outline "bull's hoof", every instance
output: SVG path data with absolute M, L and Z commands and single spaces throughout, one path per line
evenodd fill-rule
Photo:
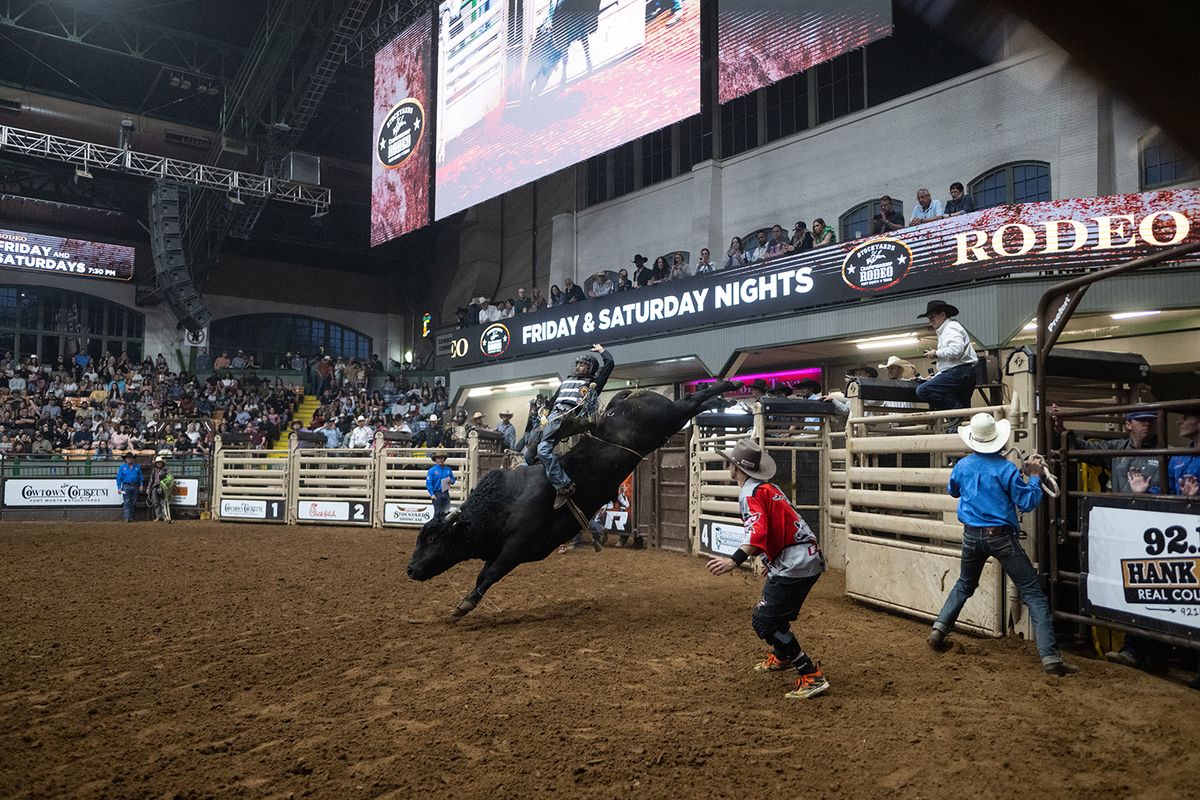
M 602 551 L 607 542 L 607 533 L 592 533 L 592 542 L 594 550 L 598 553 Z
M 461 617 L 466 615 L 476 607 L 478 602 L 468 597 L 463 599 L 456 607 L 453 612 L 455 617 Z

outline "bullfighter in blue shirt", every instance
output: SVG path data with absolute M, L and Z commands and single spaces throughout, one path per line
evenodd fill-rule
M 134 519 L 134 512 L 139 494 L 144 480 L 141 468 L 136 462 L 135 453 L 127 452 L 124 457 L 124 463 L 117 469 L 116 482 L 118 490 L 122 495 L 122 505 L 123 521 L 131 523 Z
M 1011 437 L 1011 423 L 1007 420 L 996 420 L 988 413 L 979 413 L 972 417 L 970 423 L 959 428 L 959 434 L 973 453 L 960 460 L 953 469 L 948 485 L 949 495 L 958 498 L 957 515 L 964 526 L 960 574 L 934 624 L 928 639 L 930 646 L 939 651 L 947 649 L 946 639 L 967 600 L 973 595 L 988 558 L 994 556 L 1019 590 L 1033 621 L 1039 654 L 1045 671 L 1062 677 L 1079 671 L 1077 667 L 1063 661 L 1057 645 L 1049 603 L 1033 566 L 1018 540 L 1019 526 L 1016 511 L 1028 512 L 1037 507 L 1043 496 L 1040 479 L 1041 463 L 1026 461 L 1021 471 L 1000 453 Z M 1021 476 L 1022 471 L 1029 475 L 1028 482 Z

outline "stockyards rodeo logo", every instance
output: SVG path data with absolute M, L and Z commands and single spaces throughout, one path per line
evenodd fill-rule
M 879 291 L 887 289 L 899 283 L 909 271 L 912 263 L 912 253 L 907 244 L 897 239 L 887 238 L 874 239 L 855 248 L 847 256 L 842 267 L 842 276 L 846 284 L 859 291 Z
M 480 338 L 480 347 L 483 354 L 489 357 L 498 357 L 504 354 L 509 348 L 511 340 L 510 332 L 504 324 L 494 323 L 484 330 Z
M 424 125 L 424 109 L 420 102 L 414 98 L 407 98 L 392 108 L 382 124 L 377 141 L 377 157 L 384 167 L 391 169 L 399 167 L 415 152 L 423 137 Z

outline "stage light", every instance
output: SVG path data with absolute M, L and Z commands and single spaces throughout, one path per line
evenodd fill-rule
M 169 84 L 171 87 L 176 88 L 180 87 L 181 83 L 181 78 L 177 75 L 172 75 L 170 79 Z
M 94 178 L 88 169 L 87 164 L 76 168 L 75 173 L 77 178 L 90 179 Z
M 184 90 L 189 90 L 192 86 L 192 81 L 188 78 L 185 77 L 180 84 L 179 87 Z
M 126 150 L 132 146 L 132 135 L 135 129 L 133 119 L 125 118 L 120 123 L 118 134 L 118 145 L 119 149 Z
M 244 205 L 244 203 L 240 197 L 240 189 L 238 190 L 229 192 L 227 195 L 227 198 L 229 202 L 235 205 Z
M 280 121 L 275 123 L 271 126 L 273 130 L 282 133 L 288 133 L 293 129 L 286 122 Z
M 1121 320 L 1130 319 L 1148 316 L 1152 316 L 1160 314 L 1161 310 L 1147 310 L 1143 311 L 1137 311 L 1116 313 L 1111 315 L 1111 319 L 1116 320 Z
M 897 349 L 909 347 L 917 347 L 920 341 L 915 337 L 894 337 L 889 339 L 883 339 L 875 341 L 866 341 L 855 344 L 859 350 L 868 350 Z
M 220 93 L 220 89 L 215 85 L 213 85 L 208 87 L 207 94 L 210 96 L 215 96 Z
M 197 92 L 202 94 L 207 92 L 209 87 L 206 82 L 201 81 L 197 86 Z

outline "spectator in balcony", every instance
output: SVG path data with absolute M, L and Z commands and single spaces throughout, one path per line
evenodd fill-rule
M 706 274 L 714 272 L 719 268 L 711 260 L 711 254 L 709 248 L 705 247 L 700 250 L 699 259 L 696 266 L 696 274 Z
M 213 358 L 206 347 L 197 355 L 196 364 L 197 373 L 208 373 L 213 367 Z
M 606 271 L 602 270 L 596 272 L 592 283 L 592 287 L 588 294 L 590 298 L 597 299 L 611 294 L 616 290 Z
M 517 291 L 517 297 L 513 305 L 514 310 L 516 314 L 524 314 L 533 311 L 533 303 L 524 287 L 520 287 Z
M 514 413 L 509 409 L 504 409 L 499 412 L 500 421 L 497 425 L 495 430 L 503 436 L 506 449 L 511 450 L 516 450 L 516 430 L 511 421 Z
M 925 357 L 936 361 L 937 372 L 933 378 L 920 384 L 916 390 L 918 399 L 927 403 L 934 410 L 969 408 L 976 381 L 976 363 L 978 359 L 965 328 L 957 321 L 952 318 L 958 315 L 958 308 L 941 300 L 928 301 L 926 312 L 919 316 L 927 319 L 931 328 L 938 333 L 937 346 L 924 352 Z
M 822 247 L 834 244 L 837 240 L 836 233 L 829 225 L 828 227 L 822 217 L 813 219 L 813 230 L 812 235 L 814 247 Z
M 557 307 L 565 304 L 565 297 L 557 285 L 551 285 L 549 293 L 549 298 L 548 307 Z
M 510 299 L 505 299 L 500 305 L 500 319 L 510 319 L 514 317 L 516 313 L 514 300 Z
M 814 247 L 814 238 L 812 234 L 808 229 L 806 223 L 802 221 L 797 221 L 795 225 L 789 241 L 789 253 L 798 253 L 807 251 Z
M 872 235 L 884 235 L 902 229 L 904 225 L 904 219 L 900 212 L 894 208 L 892 197 L 883 194 L 880 198 L 880 213 L 873 218 Z
M 928 189 L 920 188 L 917 192 L 917 204 L 914 210 L 909 224 L 913 226 L 942 219 L 944 215 L 941 202 L 933 199 Z
M 370 372 L 381 373 L 385 371 L 385 367 L 378 354 L 372 354 L 368 366 Z
M 498 321 L 503 318 L 501 305 L 502 303 L 495 300 L 489 301 L 485 298 L 480 297 L 481 302 L 480 323 L 484 325 L 490 324 Z
M 587 298 L 582 288 L 576 284 L 570 277 L 564 279 L 563 293 L 565 296 L 565 303 L 571 304 L 583 301 Z
M 242 369 L 246 367 L 246 358 L 244 353 L 242 350 L 238 350 L 231 363 L 231 367 L 234 369 Z M 165 359 L 162 368 L 156 363 L 156 368 L 161 369 L 165 366 Z M 160 359 L 163 354 L 159 354 Z
M 634 279 L 634 283 L 637 288 L 644 288 L 650 286 L 654 279 L 654 272 L 652 268 L 647 266 L 648 260 L 643 255 L 639 254 L 634 257 L 635 270 Z
M 476 302 L 476 298 L 472 298 L 469 303 L 465 306 L 465 314 L 463 322 L 464 326 L 469 327 L 476 327 L 479 323 L 479 315 L 480 309 Z
M 791 246 L 790 242 L 781 226 L 777 224 L 772 226 L 767 245 L 767 250 L 766 259 L 776 258 L 787 254 L 791 252 Z
M 213 369 L 219 371 L 225 370 L 230 368 L 231 362 L 227 352 L 222 352 L 221 355 L 216 358 L 213 363 Z
M 670 267 L 665 257 L 660 256 L 654 260 L 651 272 L 651 278 L 648 285 L 657 285 L 669 281 L 671 276 Z
M 965 213 L 973 212 L 975 208 L 972 198 L 964 193 L 964 186 L 959 182 L 955 182 L 950 185 L 949 190 L 950 199 L 945 203 L 943 211 L 945 216 L 953 216 Z
M 532 290 L 532 294 L 531 298 L 532 306 L 531 311 L 538 311 L 543 310 L 549 306 L 546 299 L 542 294 L 540 288 L 535 286 Z
M 672 262 L 670 275 L 670 279 L 674 280 L 691 276 L 691 272 L 688 267 L 683 252 L 676 252 L 672 257 Z
M 616 282 L 614 285 L 614 292 L 621 292 L 630 290 L 634 287 L 629 277 L 628 272 L 624 267 L 618 271 L 618 277 Z
M 768 232 L 764 229 L 756 232 L 756 244 L 750 253 L 746 263 L 757 263 L 766 260 L 770 255 Z
M 725 269 L 737 268 L 746 264 L 748 259 L 748 255 L 743 249 L 741 238 L 735 235 L 731 240 L 723 267 Z

